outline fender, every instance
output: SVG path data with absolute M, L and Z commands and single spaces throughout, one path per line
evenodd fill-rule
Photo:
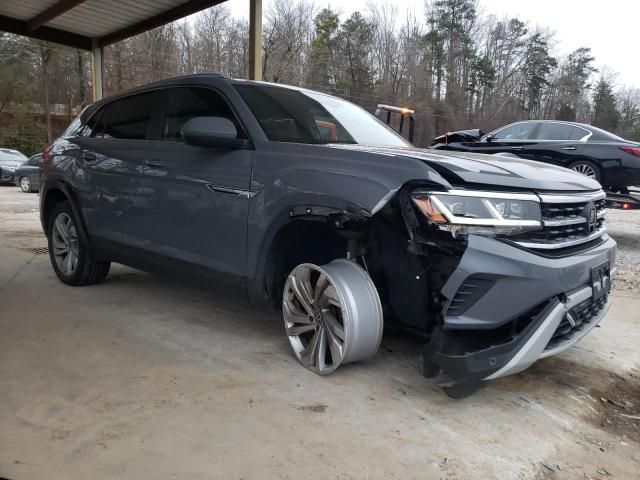
M 92 252 L 92 246 L 86 231 L 86 227 L 85 220 L 78 205 L 76 197 L 73 188 L 63 176 L 55 173 L 49 173 L 43 182 L 40 197 L 40 219 L 44 234 L 47 235 L 47 221 L 46 223 L 44 208 L 48 194 L 52 191 L 57 190 L 61 191 L 65 196 L 70 205 L 75 218 L 79 220 L 81 227 L 78 232 L 84 242 L 88 247 L 90 252 Z
M 277 151 L 267 153 L 259 147 L 251 188 L 254 193 L 249 209 L 247 249 L 247 276 L 252 304 L 256 297 L 260 297 L 267 258 L 274 239 L 280 230 L 291 221 L 301 219 L 326 221 L 329 216 L 336 215 L 350 219 L 366 219 L 372 217 L 390 201 L 403 185 L 412 182 L 431 183 L 450 188 L 450 184 L 432 168 L 419 160 L 410 158 L 397 159 L 388 155 L 334 148 L 279 144 Z M 262 178 L 275 170 L 276 174 L 267 179 Z M 261 165 L 268 165 L 263 171 Z M 274 164 L 279 164 L 277 170 Z

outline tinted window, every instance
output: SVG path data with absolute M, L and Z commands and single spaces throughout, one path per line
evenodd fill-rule
M 525 122 L 523 123 L 519 123 L 508 126 L 498 131 L 493 134 L 493 138 L 497 140 L 522 140 L 530 138 L 533 131 L 535 127 L 535 124 L 531 122 Z
M 241 133 L 241 128 L 223 97 L 211 89 L 194 87 L 184 87 L 170 90 L 168 97 L 168 106 L 164 122 L 162 138 L 166 140 L 175 141 L 181 141 L 182 137 L 181 130 L 184 124 L 193 117 L 207 117 L 216 116 L 228 118 L 236 125 L 236 129 Z
M 574 127 L 569 136 L 569 140 L 580 140 L 590 135 L 590 132 L 582 128 L 573 126 Z
M 41 155 L 39 154 L 30 158 L 27 163 L 31 166 L 38 166 L 40 161 Z
M 70 124 L 61 137 L 64 138 L 75 136 L 81 126 L 81 120 L 80 116 L 77 116 Z
M 407 147 L 411 145 L 384 123 L 358 106 L 339 98 L 310 91 L 271 86 L 245 85 L 234 85 L 260 124 L 266 136 L 272 141 L 319 144 L 334 143 L 352 143 L 396 147 Z
M 582 129 L 569 124 L 557 123 L 542 123 L 536 135 L 536 139 L 545 140 L 579 140 L 588 134 L 588 132 Z
M 104 130 L 98 124 L 92 136 L 102 136 L 103 138 L 136 139 L 138 140 L 145 139 L 151 122 L 151 115 L 154 105 L 155 92 L 136 95 L 113 101 L 107 107 L 99 122 L 104 124 Z
M 86 137 L 91 137 L 102 136 L 102 132 L 104 131 L 104 123 L 99 123 L 101 119 L 104 119 L 104 114 L 107 107 L 103 107 L 98 111 L 93 114 L 86 123 L 86 124 L 79 129 L 76 134 L 77 136 Z

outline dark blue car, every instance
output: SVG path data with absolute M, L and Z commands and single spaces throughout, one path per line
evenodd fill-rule
M 36 154 L 16 168 L 14 174 L 14 179 L 17 186 L 21 188 L 24 193 L 39 192 L 40 180 L 40 163 L 42 156 L 41 154 Z

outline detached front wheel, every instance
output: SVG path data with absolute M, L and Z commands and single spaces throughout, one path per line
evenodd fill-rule
M 297 266 L 288 276 L 283 293 L 283 313 L 286 333 L 295 355 L 304 367 L 319 375 L 327 375 L 336 370 L 340 365 L 370 358 L 375 354 L 381 342 L 383 327 L 383 312 L 377 291 L 367 272 L 356 263 L 345 259 L 337 259 L 324 266 L 318 266 L 308 263 Z

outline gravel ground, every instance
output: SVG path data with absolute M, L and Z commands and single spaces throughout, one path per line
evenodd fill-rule
M 623 292 L 627 292 L 640 293 L 640 210 L 629 211 L 615 210 L 607 210 L 607 221 L 609 233 L 618 243 L 617 270 L 617 276 L 614 282 L 614 289 Z

